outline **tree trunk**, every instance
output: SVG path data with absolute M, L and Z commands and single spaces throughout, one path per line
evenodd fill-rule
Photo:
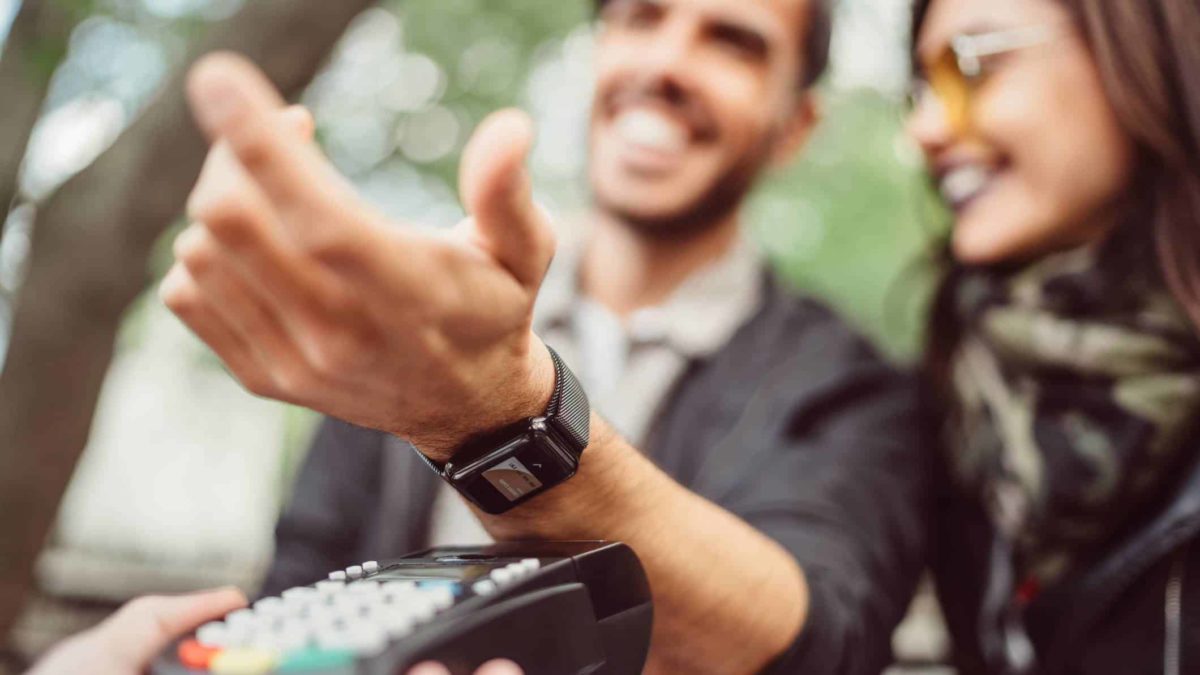
M 14 204 L 18 191 L 18 174 L 32 130 L 39 116 L 53 71 L 65 56 L 68 39 L 79 18 L 77 14 L 67 10 L 64 3 L 54 0 L 24 0 L 13 22 L 0 57 L 0 90 L 3 94 L 3 103 L 0 107 L 0 236 L 9 210 Z
M 185 72 L 181 69 L 170 78 L 156 100 L 119 140 L 86 169 L 65 183 L 38 212 L 27 276 L 18 298 L 9 351 L 0 379 L 0 565 L 0 636 L 8 635 L 32 577 L 33 564 L 52 527 L 61 497 L 87 440 L 98 395 L 112 355 L 114 340 L 123 312 L 147 285 L 147 260 L 153 242 L 181 211 L 208 148 L 191 119 L 183 94 Z M 232 19 L 213 27 L 192 56 L 216 49 L 235 49 L 257 62 L 286 96 L 295 95 L 308 82 L 351 19 L 371 0 L 254 0 Z

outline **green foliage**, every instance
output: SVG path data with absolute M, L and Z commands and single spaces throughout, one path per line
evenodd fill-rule
M 23 52 L 24 58 L 27 65 L 27 75 L 30 81 L 34 83 L 43 84 L 49 81 L 57 68 L 66 56 L 68 45 L 67 39 L 55 37 L 44 37 L 31 44 L 25 45 Z
M 924 308 L 935 274 L 926 257 L 945 217 L 929 191 L 915 152 L 902 135 L 902 109 L 898 103 L 872 91 L 828 92 L 824 94 L 825 117 L 798 163 L 768 179 L 754 197 L 749 211 L 752 228 L 788 277 L 804 288 L 828 300 L 879 342 L 892 355 L 906 359 L 914 356 L 919 346 Z
M 96 11 L 96 0 L 48 0 L 49 7 L 45 8 L 34 6 L 28 8 L 36 18 L 31 25 L 32 31 L 26 36 L 31 40 L 23 46 L 23 55 L 28 68 L 28 76 L 32 82 L 44 84 L 50 80 L 58 66 L 62 63 L 68 52 L 70 29 Z
M 461 117 L 466 129 L 472 129 L 489 113 L 518 103 L 525 81 L 541 46 L 561 38 L 590 17 L 590 3 L 586 0 L 427 0 L 391 0 L 386 4 L 403 20 L 406 49 L 427 55 L 442 66 L 447 75 L 447 86 L 441 102 Z M 449 186 L 455 187 L 459 152 L 420 169 L 440 178 Z

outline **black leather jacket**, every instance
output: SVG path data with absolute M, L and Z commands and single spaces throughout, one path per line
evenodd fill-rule
M 1200 462 L 1181 473 L 1179 481 L 1164 494 L 1162 502 L 1140 519 L 1083 573 L 1036 597 L 1022 612 L 1023 625 L 1036 653 L 1035 673 L 1039 675 L 1177 675 L 1200 672 L 1200 543 Z M 988 566 L 987 557 L 992 535 L 991 525 L 978 504 L 960 497 L 947 480 L 938 479 L 940 489 L 932 547 L 933 567 L 943 609 L 953 638 L 956 665 L 962 674 L 1005 672 L 1003 665 L 985 658 L 984 642 L 1003 638 L 988 634 L 978 619 Z

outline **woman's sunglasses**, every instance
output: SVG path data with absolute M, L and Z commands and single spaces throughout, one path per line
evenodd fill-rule
M 931 96 L 937 99 L 943 108 L 949 124 L 956 134 L 969 131 L 973 97 L 990 72 L 988 67 L 989 57 L 1043 45 L 1053 41 L 1062 35 L 1062 26 L 1057 24 L 1035 26 L 984 33 L 958 35 L 932 60 L 922 65 L 920 74 L 915 78 L 910 96 L 910 104 L 915 111 Z

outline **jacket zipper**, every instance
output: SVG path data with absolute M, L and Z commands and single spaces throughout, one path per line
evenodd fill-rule
M 1182 645 L 1182 598 L 1183 586 L 1186 569 L 1184 550 L 1174 555 L 1166 587 L 1164 608 L 1165 620 L 1164 655 L 1164 675 L 1181 675 Z
M 1141 555 L 1128 562 L 1119 572 L 1091 580 L 1076 590 L 1076 597 L 1092 597 L 1101 599 L 1097 603 L 1089 604 L 1094 610 L 1084 614 L 1084 618 L 1075 620 L 1083 622 L 1073 632 L 1072 636 L 1061 643 L 1054 651 L 1054 657 L 1047 662 L 1045 672 L 1057 673 L 1063 670 L 1063 661 L 1070 653 L 1070 649 L 1064 649 L 1062 645 L 1075 643 L 1085 634 L 1092 624 L 1100 608 L 1107 607 L 1111 601 L 1130 586 L 1136 578 L 1155 562 L 1164 558 L 1173 550 L 1185 544 L 1200 531 L 1200 518 L 1193 518 L 1168 530 L 1158 541 L 1153 549 L 1143 550 Z

